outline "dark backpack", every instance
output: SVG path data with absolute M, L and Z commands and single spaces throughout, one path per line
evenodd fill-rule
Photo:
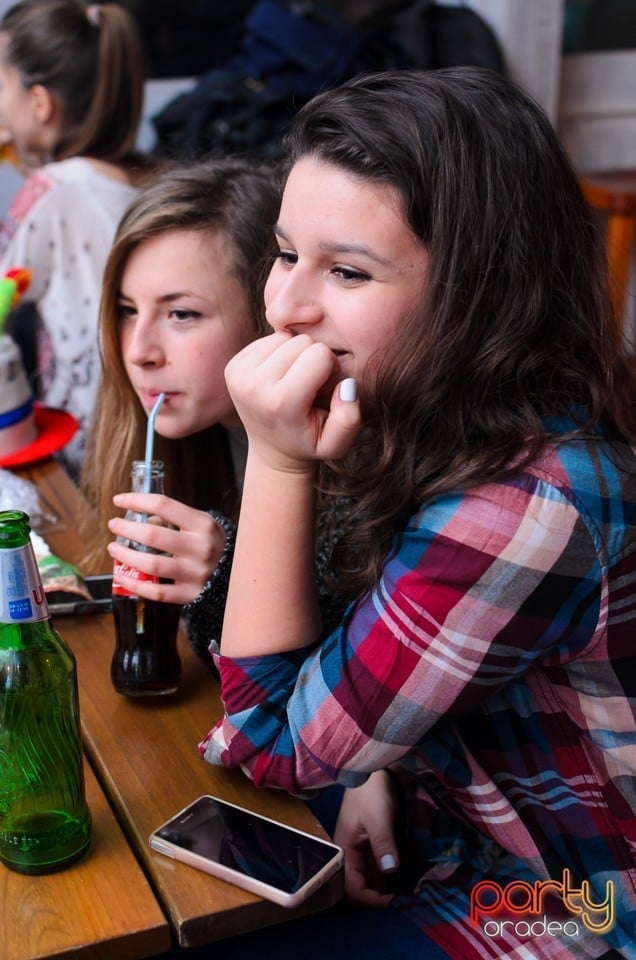
M 193 159 L 205 153 L 238 153 L 273 159 L 278 157 L 283 136 L 297 110 L 319 91 L 336 85 L 360 72 L 400 68 L 428 69 L 465 64 L 484 66 L 504 72 L 503 59 L 495 36 L 483 19 L 466 6 L 448 7 L 426 0 L 408 0 L 357 24 L 344 19 L 328 6 L 311 0 L 259 0 L 245 19 L 240 50 L 225 63 L 206 72 L 192 89 L 171 100 L 152 120 L 157 134 L 156 152 L 178 159 Z
M 227 63 L 204 74 L 193 89 L 182 94 L 168 104 L 152 120 L 158 136 L 157 152 L 180 158 L 191 158 L 210 151 L 255 154 L 269 158 L 278 156 L 281 138 L 295 112 L 321 89 L 338 84 L 357 70 L 356 59 L 363 44 L 363 33 L 353 24 L 344 20 L 330 9 L 314 2 L 290 3 L 260 0 L 245 20 L 241 49 Z

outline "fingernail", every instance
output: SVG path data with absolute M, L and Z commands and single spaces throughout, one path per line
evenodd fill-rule
M 340 382 L 340 397 L 342 401 L 349 402 L 354 402 L 357 398 L 357 384 L 355 378 L 347 378 Z
M 381 857 L 380 862 L 380 867 L 383 872 L 387 872 L 393 870 L 395 870 L 397 865 L 395 859 L 392 854 L 386 854 Z

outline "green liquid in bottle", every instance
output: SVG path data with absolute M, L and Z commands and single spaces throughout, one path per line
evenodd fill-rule
M 15 517 L 25 514 L 0 513 L 0 572 L 2 576 L 0 604 L 0 860 L 16 871 L 27 873 L 51 872 L 66 866 L 84 854 L 90 844 L 91 826 L 90 812 L 85 801 L 76 671 L 73 654 L 51 624 L 27 531 L 25 544 L 22 536 L 15 538 Z M 21 620 L 10 620 L 16 612 Z

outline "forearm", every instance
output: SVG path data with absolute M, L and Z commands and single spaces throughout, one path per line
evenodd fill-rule
M 221 648 L 224 655 L 232 657 L 255 656 L 298 649 L 316 641 L 320 637 L 321 621 L 314 576 L 315 530 L 314 468 L 293 472 L 277 471 L 250 454 L 247 464 L 239 524 L 223 628 Z

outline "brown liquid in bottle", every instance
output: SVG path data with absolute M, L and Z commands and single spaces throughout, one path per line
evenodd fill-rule
M 181 676 L 181 664 L 175 641 L 181 608 L 177 605 L 131 597 L 113 595 L 113 609 L 118 639 L 111 667 L 112 682 L 119 692 L 131 695 L 157 694 L 176 692 Z

